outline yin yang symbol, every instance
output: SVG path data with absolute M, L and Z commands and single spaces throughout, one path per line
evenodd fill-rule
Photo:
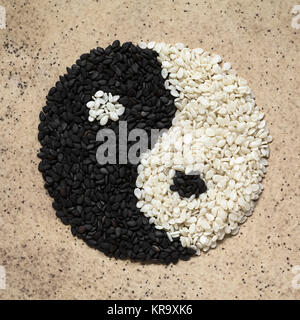
M 48 93 L 46 106 L 41 111 L 38 137 L 42 146 L 38 155 L 41 159 L 39 167 L 45 181 L 45 187 L 52 198 L 57 217 L 66 225 L 70 225 L 72 234 L 111 257 L 168 264 L 183 260 L 188 260 L 191 256 L 215 247 L 218 240 L 222 240 L 226 234 L 236 235 L 240 225 L 252 214 L 255 203 L 263 189 L 261 181 L 266 171 L 269 149 L 268 144 L 271 140 L 263 115 L 255 103 L 253 95 L 245 80 L 238 77 L 229 63 L 223 63 L 220 56 L 208 54 L 201 49 L 190 49 L 179 43 L 175 45 L 151 42 L 147 44 L 142 42 L 137 46 L 129 42 L 121 44 L 116 40 L 105 49 L 100 47 L 82 55 Z M 142 132 L 148 139 L 142 148 L 137 148 L 138 140 L 136 132 Z M 151 139 L 151 133 L 163 131 L 155 140 Z M 133 152 L 139 161 L 131 161 Z

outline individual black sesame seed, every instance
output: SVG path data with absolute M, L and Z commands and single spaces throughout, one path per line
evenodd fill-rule
M 41 121 L 45 121 L 46 119 L 46 118 L 43 112 L 40 112 L 39 116 L 40 120 Z
M 112 44 L 112 48 L 114 49 L 120 46 L 120 41 L 119 40 L 115 40 Z
M 157 59 L 157 53 L 152 50 L 138 48 L 130 42 L 122 44 L 117 40 L 105 49 L 99 47 L 81 56 L 71 68 L 67 68 L 67 74 L 60 76 L 56 86 L 50 89 L 47 98 L 47 102 L 39 116 L 40 120 L 38 138 L 42 145 L 38 155 L 41 160 L 38 169 L 42 172 L 46 188 L 53 199 L 57 217 L 66 225 L 71 225 L 72 234 L 86 241 L 89 246 L 103 251 L 106 255 L 118 258 L 165 263 L 176 263 L 178 259 L 187 260 L 195 251 L 183 248 L 179 240 L 169 241 L 164 231 L 155 228 L 136 206 L 137 199 L 134 195 L 135 183 L 137 176 L 137 165 L 99 165 L 96 160 L 96 152 L 101 143 L 96 141 L 96 135 L 101 127 L 98 122 L 89 122 L 86 104 L 97 91 L 101 90 L 120 96 L 119 102 L 124 105 L 126 110 L 120 119 L 128 121 L 128 129 L 144 128 L 150 136 L 150 129 L 170 128 L 176 111 L 173 98 L 164 86 L 164 80 L 161 75 L 161 66 Z M 106 126 L 118 133 L 118 123 L 110 121 Z M 204 189 L 205 185 L 197 183 L 198 192 Z M 129 141 L 128 147 L 134 144 Z M 188 192 L 194 192 L 193 187 Z

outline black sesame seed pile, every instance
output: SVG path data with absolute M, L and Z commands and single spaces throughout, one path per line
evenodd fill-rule
M 173 179 L 173 185 L 170 186 L 171 191 L 178 192 L 181 197 L 188 198 L 192 196 L 194 194 L 196 198 L 201 194 L 207 191 L 207 188 L 205 184 L 204 180 L 201 179 L 199 175 L 187 175 L 183 172 L 179 171 L 176 171 L 175 177 Z
M 100 165 L 96 159 L 96 150 L 104 142 L 96 141 L 97 133 L 101 127 L 97 121 L 93 122 L 88 121 L 89 111 L 86 104 L 98 90 L 121 96 L 119 101 L 126 109 L 120 120 L 127 121 L 128 131 L 138 127 L 146 130 L 149 135 L 151 129 L 170 128 L 176 109 L 173 98 L 164 86 L 164 80 L 161 75 L 161 66 L 157 59 L 157 53 L 153 50 L 140 48 L 129 42 L 122 44 L 117 40 L 105 49 L 99 47 L 81 56 L 71 68 L 67 68 L 67 72 L 48 93 L 46 105 L 40 115 L 40 120 L 38 138 L 42 146 L 38 155 L 41 160 L 39 167 L 45 181 L 45 187 L 52 198 L 57 217 L 66 225 L 70 225 L 72 234 L 84 240 L 89 246 L 100 250 L 110 257 L 162 263 L 176 263 L 179 259 L 186 260 L 195 253 L 192 249 L 182 247 L 179 239 L 170 241 L 165 231 L 157 230 L 140 211 L 136 206 L 137 201 L 134 192 L 137 175 L 137 165 L 130 164 Z M 105 127 L 114 130 L 118 138 L 118 122 L 109 121 Z M 128 141 L 128 150 L 134 142 Z

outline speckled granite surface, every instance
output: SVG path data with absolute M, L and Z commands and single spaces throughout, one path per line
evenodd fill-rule
M 291 27 L 291 8 L 296 4 L 296 0 L 232 1 L 129 0 L 125 1 L 81 0 L 2 0 L 0 4 L 7 9 L 7 29 L 0 31 L 0 212 L 0 264 L 6 268 L 6 290 L 0 290 L 0 299 L 56 299 L 60 298 L 127 299 L 243 299 L 300 298 L 300 289 L 293 288 L 292 280 L 295 276 L 291 270 L 293 266 L 300 265 L 300 200 L 299 196 L 300 148 L 300 73 L 300 31 Z M 67 227 L 62 225 L 55 216 L 50 199 L 43 188 L 43 180 L 37 169 L 39 144 L 37 138 L 38 114 L 43 106 L 48 89 L 55 83 L 59 75 L 83 53 L 98 45 L 105 46 L 118 37 L 121 41 L 164 40 L 171 43 L 181 41 L 192 47 L 198 47 L 221 54 L 225 60 L 231 61 L 238 74 L 247 79 L 256 96 L 257 102 L 265 112 L 274 141 L 271 146 L 270 166 L 264 183 L 265 189 L 253 215 L 243 227 L 238 235 L 223 242 L 214 250 L 188 262 L 182 262 L 174 266 L 146 265 L 109 259 L 101 253 L 89 248 L 81 241 L 74 239 Z

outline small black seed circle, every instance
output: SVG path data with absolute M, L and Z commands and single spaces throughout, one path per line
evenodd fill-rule
M 207 188 L 205 182 L 201 178 L 199 174 L 195 175 L 190 174 L 186 175 L 185 173 L 180 171 L 176 171 L 175 176 L 173 179 L 173 185 L 170 186 L 170 190 L 176 192 L 178 192 L 181 197 L 184 198 L 188 198 L 192 196 L 193 194 L 197 198 L 201 194 L 207 191 Z

